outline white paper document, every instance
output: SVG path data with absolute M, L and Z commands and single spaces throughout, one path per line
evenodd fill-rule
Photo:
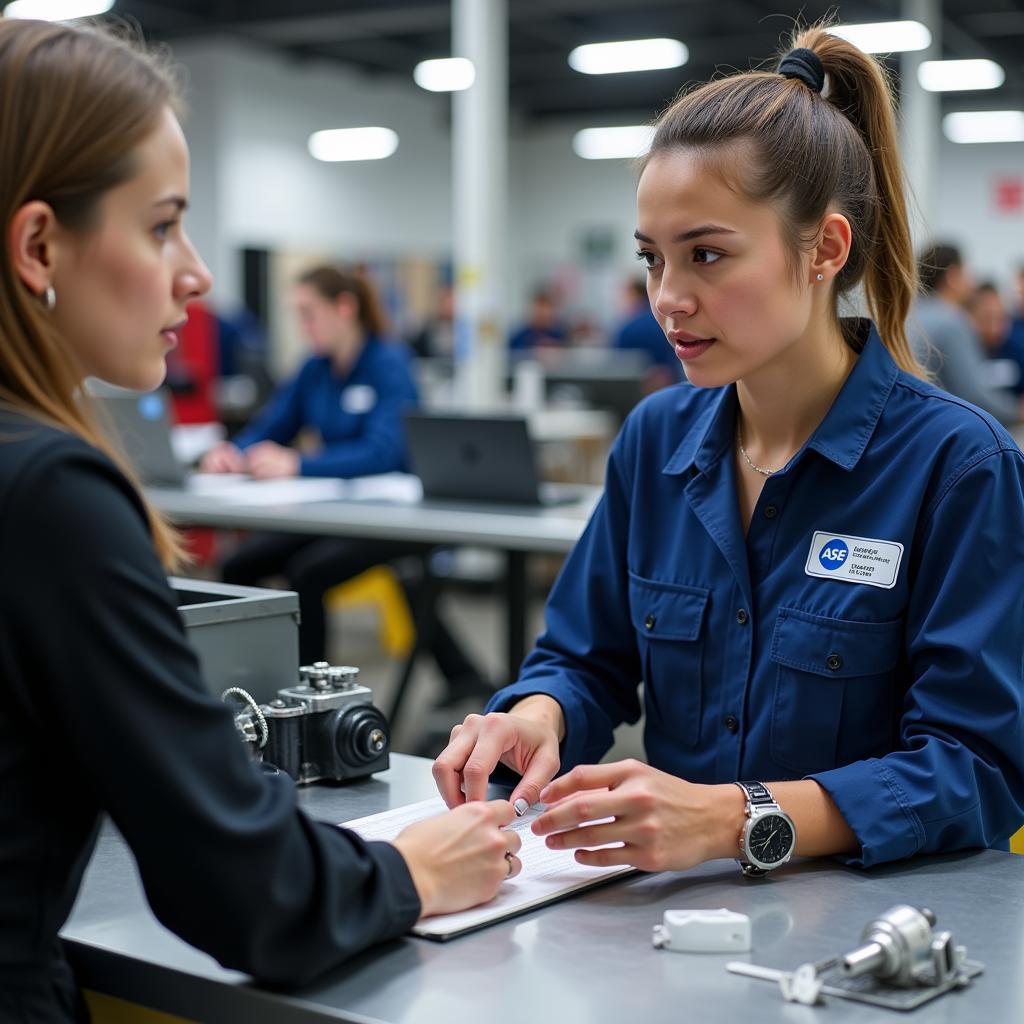
M 412 930 L 414 934 L 435 939 L 446 939 L 547 903 L 615 877 L 634 872 L 630 866 L 590 867 L 576 863 L 573 850 L 550 850 L 545 844 L 545 837 L 534 835 L 529 826 L 543 810 L 539 805 L 513 821 L 507 829 L 517 831 L 522 841 L 522 849 L 518 855 L 524 865 L 521 874 L 503 883 L 496 896 L 488 903 L 465 911 L 422 919 Z M 437 797 L 418 803 L 343 823 L 343 827 L 351 829 L 367 840 L 392 840 L 408 825 L 445 812 L 447 806 Z
M 393 473 L 348 480 L 336 478 L 309 477 L 263 480 L 256 480 L 240 474 L 218 474 L 196 473 L 189 477 L 187 486 L 190 491 L 215 498 L 230 504 L 249 506 L 274 506 L 336 500 L 391 501 L 405 504 L 414 503 L 422 498 L 422 489 L 419 478 L 410 474 Z

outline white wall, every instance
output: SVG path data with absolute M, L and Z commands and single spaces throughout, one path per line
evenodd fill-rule
M 993 278 L 1002 286 L 1008 286 L 1014 268 L 1024 263 L 1024 211 L 1009 213 L 998 210 L 994 201 L 997 178 L 1010 178 L 1024 182 L 1024 144 L 954 144 L 944 139 L 940 155 L 941 161 L 938 179 L 938 199 L 934 227 L 936 236 L 959 245 L 964 253 L 966 263 L 977 278 Z

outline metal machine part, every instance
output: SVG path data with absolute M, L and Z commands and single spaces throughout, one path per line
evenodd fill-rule
M 332 666 L 324 661 L 299 668 L 300 685 L 280 689 L 275 699 L 259 706 L 245 691 L 237 687 L 226 690 L 223 697 L 239 697 L 245 706 L 235 716 L 236 727 L 242 737 L 262 760 L 275 765 L 300 783 L 328 780 L 342 781 L 362 777 L 387 769 L 389 762 L 389 730 L 386 718 L 372 703 L 372 691 L 358 682 L 359 669 L 349 666 Z
M 967 960 L 965 947 L 955 945 L 951 931 L 933 932 L 936 916 L 929 910 L 899 904 L 890 908 L 866 925 L 862 935 L 863 943 L 850 953 L 812 964 L 805 964 L 790 972 L 739 962 L 731 962 L 725 966 L 730 972 L 777 982 L 785 1000 L 812 1005 L 819 1001 L 821 995 L 829 995 L 895 1009 L 911 1009 L 952 989 L 965 986 L 984 969 L 982 964 Z M 838 968 L 838 973 L 827 978 L 823 975 Z

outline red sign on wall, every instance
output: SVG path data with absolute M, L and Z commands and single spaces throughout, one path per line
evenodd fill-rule
M 995 178 L 994 185 L 994 197 L 997 210 L 1008 213 L 1019 213 L 1024 211 L 1024 178 L 1003 176 Z

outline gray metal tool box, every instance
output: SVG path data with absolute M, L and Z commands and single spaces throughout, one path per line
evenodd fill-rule
M 190 642 L 198 653 L 204 677 L 211 691 L 218 696 L 229 686 L 242 686 L 260 703 L 275 699 L 279 688 L 297 685 L 299 662 L 298 634 L 299 612 L 298 596 L 294 592 L 240 586 L 182 578 L 170 578 Z

